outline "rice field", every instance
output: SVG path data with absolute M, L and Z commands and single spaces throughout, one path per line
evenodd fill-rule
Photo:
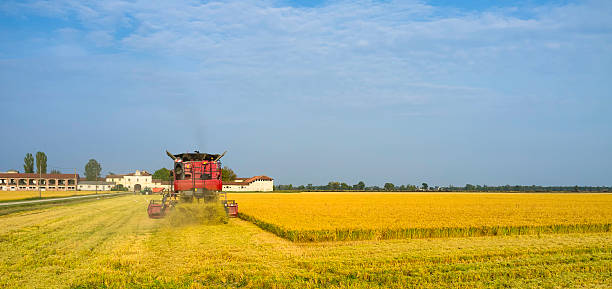
M 110 199 L 67 205 L 0 216 L 0 288 L 348 288 L 612 288 L 612 232 L 535 235 L 490 236 L 463 238 L 408 239 L 302 243 L 290 242 L 240 219 L 201 224 L 171 225 L 170 219 L 154 220 L 147 217 L 146 206 L 151 196 L 130 195 Z
M 508 193 L 435 193 L 431 194 L 413 193 L 307 193 L 293 194 L 271 193 L 231 194 L 230 198 L 238 200 L 240 208 L 240 217 L 280 236 L 293 241 L 325 241 L 412 238 L 453 237 L 552 233 L 609 232 L 612 227 L 612 194 L 596 194 Z
M 39 191 L 0 191 L 0 201 L 13 201 L 39 198 Z M 95 191 L 41 191 L 41 198 L 63 197 L 94 194 L 97 192 Z M 112 192 L 106 191 L 99 191 L 96 193 L 110 193 Z

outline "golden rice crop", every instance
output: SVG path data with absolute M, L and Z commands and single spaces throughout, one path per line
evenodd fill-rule
M 436 237 L 498 235 L 545 233 L 591 232 L 610 231 L 612 220 L 612 194 L 489 193 L 437 193 L 433 194 L 413 193 L 307 193 L 293 194 L 271 193 L 232 194 L 231 198 L 236 199 L 240 206 L 241 218 L 248 220 L 267 230 L 294 241 L 348 240 Z
M 9 201 L 26 199 L 39 198 L 39 191 L 0 191 L 0 201 Z M 84 195 L 95 194 L 97 191 L 42 191 L 41 194 L 42 198 L 55 197 L 63 197 L 79 195 Z M 96 193 L 110 193 L 107 191 L 99 191 Z
M 0 216 L 0 288 L 612 288 L 612 233 L 560 234 L 471 238 L 451 238 L 321 243 L 294 243 L 277 237 L 239 219 L 230 219 L 227 224 L 166 226 L 167 219 L 149 219 L 146 210 L 150 199 L 159 199 L 159 196 L 129 195 L 115 198 L 50 207 Z

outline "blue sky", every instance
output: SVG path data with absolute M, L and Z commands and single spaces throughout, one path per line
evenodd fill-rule
M 223 162 L 243 176 L 266 174 L 285 184 L 321 184 L 330 181 L 409 184 L 460 185 L 467 184 L 612 185 L 612 80 L 612 1 L 174 1 L 165 4 L 148 1 L 35 1 L 0 2 L 0 118 L 5 136 L 0 143 L 0 170 L 21 169 L 26 152 L 46 151 L 50 167 L 75 168 L 81 173 L 87 160 L 94 157 L 102 164 L 103 172 L 126 172 L 138 169 L 154 170 L 171 163 L 164 153 L 165 148 L 175 153 L 193 150 L 216 152 L 229 151 Z

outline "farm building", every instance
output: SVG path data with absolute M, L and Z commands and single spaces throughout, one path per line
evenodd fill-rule
M 152 187 L 150 188 L 154 191 L 152 192 L 160 192 L 163 190 L 165 190 L 170 191 L 172 188 L 172 182 L 170 181 L 164 181 L 156 179 L 153 179 L 152 181 L 155 185 Z
M 164 182 L 157 180 L 153 180 L 152 176 L 149 172 L 136 170 L 134 173 L 127 174 L 113 175 L 106 175 L 106 182 L 111 182 L 117 185 L 121 184 L 122 185 L 132 191 L 138 192 L 146 188 L 163 188 L 170 189 L 170 185 L 168 182 Z
M 260 176 L 256 176 L 249 178 L 237 178 L 233 181 L 229 182 L 225 181 L 223 183 L 222 190 L 225 191 L 273 191 L 273 179 L 267 176 L 262 175 Z
M 10 171 L 12 172 L 0 173 L 0 190 L 16 191 L 17 190 L 23 191 L 24 190 L 39 190 L 39 186 L 41 190 L 76 190 L 79 177 L 79 174 L 49 174 L 27 173 L 19 173 L 15 171 Z
M 77 186 L 78 190 L 85 191 L 110 191 L 113 186 L 115 186 L 116 185 L 112 182 L 100 181 L 79 181 Z

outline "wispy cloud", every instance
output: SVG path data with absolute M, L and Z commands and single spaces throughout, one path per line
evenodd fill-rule
M 284 6 L 275 1 L 241 1 L 207 2 L 177 1 L 161 3 L 146 1 L 83 1 L 61 0 L 6 3 L 1 7 L 7 14 L 31 14 L 64 19 L 67 27 L 57 30 L 47 44 L 50 53 L 63 57 L 68 53 L 77 56 L 88 50 L 92 55 L 108 55 L 122 62 L 131 58 L 124 55 L 149 57 L 148 62 L 174 63 L 163 68 L 206 83 L 231 78 L 236 82 L 245 80 L 268 95 L 328 103 L 395 105 L 402 102 L 420 104 L 444 105 L 452 94 L 455 100 L 512 96 L 519 87 L 532 85 L 520 75 L 536 75 L 542 71 L 563 71 L 572 58 L 597 58 L 609 63 L 612 38 L 612 19 L 606 16 L 612 9 L 607 1 L 595 1 L 559 6 L 511 7 L 477 11 L 456 10 L 432 6 L 420 1 L 337 1 L 314 7 L 298 7 Z

